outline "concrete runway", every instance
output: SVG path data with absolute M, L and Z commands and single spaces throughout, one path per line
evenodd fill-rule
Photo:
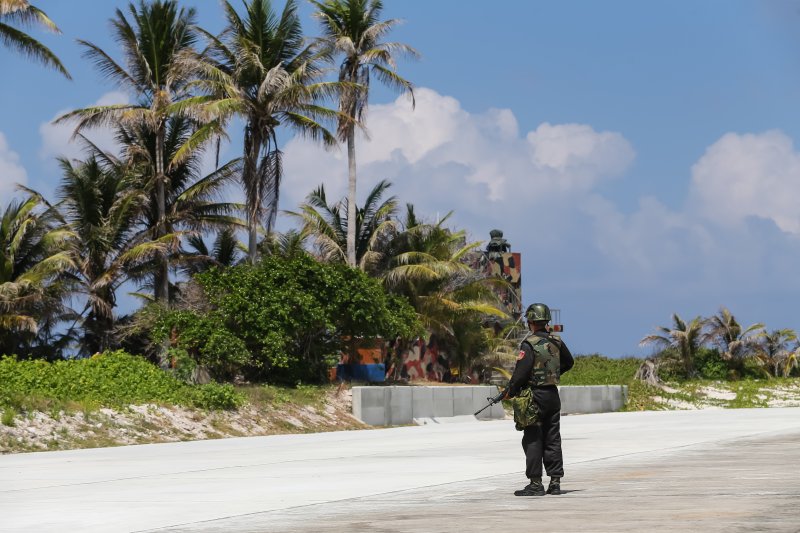
M 330 433 L 249 438 L 0 456 L 0 531 L 312 532 L 355 531 L 401 532 L 434 531 L 466 533 L 499 529 L 518 531 L 800 531 L 800 408 L 616 413 L 564 417 L 562 421 L 566 476 L 562 482 L 563 496 L 515 498 L 512 491 L 525 485 L 520 437 L 510 421 L 485 422 Z

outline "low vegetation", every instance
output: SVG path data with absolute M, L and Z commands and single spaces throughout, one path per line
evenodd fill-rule
M 697 362 L 698 373 L 696 379 L 687 379 L 682 376 L 679 363 L 673 370 L 662 373 L 670 378 L 653 386 L 634 377 L 643 360 L 635 358 L 612 359 L 597 355 L 577 356 L 572 370 L 562 376 L 561 385 L 628 385 L 628 401 L 624 409 L 628 411 L 713 408 L 743 408 L 800 406 L 800 377 L 774 378 L 765 376 L 756 362 L 745 364 L 745 377 L 728 380 L 723 359 L 715 349 L 700 349 Z
M 0 453 L 68 449 L 246 436 L 356 429 L 366 427 L 352 416 L 348 389 L 331 385 L 304 385 L 288 386 L 253 384 L 234 385 L 224 384 L 191 385 L 179 379 L 172 370 L 164 371 L 142 358 L 119 351 L 106 353 L 87 359 L 49 363 L 42 361 L 20 361 L 7 357 L 0 361 Z
M 50 362 L 39 360 L 20 361 L 7 357 L 0 360 L 0 407 L 20 411 L 58 411 L 79 406 L 89 406 L 119 408 L 130 405 L 147 404 L 175 405 L 205 409 L 235 409 L 245 403 L 245 397 L 228 384 L 189 385 L 141 358 L 132 356 L 122 351 L 104 353 L 87 359 Z

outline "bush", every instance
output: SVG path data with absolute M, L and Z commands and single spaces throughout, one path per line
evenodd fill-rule
M 177 363 L 185 353 L 195 363 L 208 369 L 211 375 L 220 380 L 229 380 L 244 366 L 253 362 L 251 353 L 239 337 L 226 328 L 224 321 L 215 313 L 204 315 L 189 311 L 172 311 L 164 314 L 158 322 L 156 338 L 165 339 L 174 332 L 178 335 L 176 348 L 173 348 Z M 187 370 L 190 375 L 194 365 L 183 359 L 180 372 Z
M 233 386 L 229 384 L 224 384 L 211 383 L 198 386 L 193 389 L 192 400 L 193 406 L 211 410 L 218 409 L 223 409 L 230 410 L 237 409 L 245 403 L 245 398 L 235 390 Z
M 212 270 L 197 275 L 193 280 L 202 288 L 209 311 L 201 315 L 191 311 L 172 311 L 163 316 L 154 330 L 154 338 L 157 342 L 169 339 L 174 347 L 186 350 L 198 363 L 206 366 L 217 378 L 228 378 L 239 371 L 252 379 L 288 383 L 300 381 L 326 381 L 328 368 L 337 361 L 347 338 L 370 337 L 413 337 L 420 329 L 414 310 L 405 299 L 387 294 L 379 282 L 370 278 L 360 270 L 341 265 L 321 263 L 308 256 L 289 258 L 267 255 L 259 264 Z
M 697 350 L 695 357 L 695 365 L 697 370 L 702 378 L 713 380 L 725 380 L 728 376 L 728 363 L 722 357 L 717 349 L 702 347 Z
M 214 384 L 199 386 L 188 385 L 140 357 L 132 356 L 122 351 L 104 353 L 88 359 L 59 361 L 52 363 L 39 360 L 31 361 L 18 361 L 14 358 L 7 357 L 0 360 L 0 405 L 24 408 L 34 402 L 51 402 L 64 405 L 70 402 L 88 403 L 117 408 L 133 404 L 155 403 L 181 405 L 211 409 L 230 409 L 242 404 L 244 398 L 238 397 L 231 387 Z

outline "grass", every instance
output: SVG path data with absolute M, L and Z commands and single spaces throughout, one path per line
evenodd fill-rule
M 15 427 L 15 420 L 17 413 L 13 407 L 9 407 L 4 410 L 0 419 L 0 423 L 5 426 L 10 427 Z
M 235 387 L 238 392 L 245 396 L 250 404 L 259 407 L 281 406 L 285 404 L 293 404 L 301 406 L 320 407 L 324 404 L 325 397 L 332 385 L 299 385 L 295 387 L 290 387 L 271 385 L 248 385 Z

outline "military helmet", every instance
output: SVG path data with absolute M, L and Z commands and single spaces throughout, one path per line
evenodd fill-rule
M 549 308 L 546 304 L 540 303 L 534 303 L 527 307 L 525 314 L 526 320 L 530 322 L 536 322 L 540 321 L 549 322 L 551 319 L 551 313 Z

